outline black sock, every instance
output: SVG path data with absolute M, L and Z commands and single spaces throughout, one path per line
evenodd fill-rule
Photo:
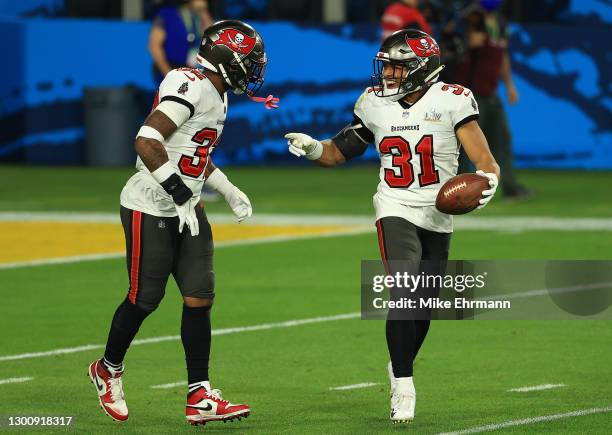
M 210 307 L 188 307 L 184 305 L 183 308 L 181 328 L 181 338 L 185 353 L 188 377 L 188 384 L 209 380 L 208 367 L 211 344 L 211 336 Z
M 117 309 L 114 315 L 108 337 L 104 358 L 107 363 L 112 366 L 121 366 L 127 350 L 145 318 L 151 313 L 146 311 L 133 304 L 126 298 Z
M 413 362 L 415 354 L 416 334 L 415 321 L 411 320 L 388 320 L 386 322 L 386 334 L 387 344 L 392 364 L 394 376 L 397 378 L 402 377 L 411 377 L 413 374 Z
M 415 322 L 416 338 L 414 350 L 414 357 L 415 359 L 424 341 L 429 329 L 430 324 L 430 320 L 416 320 Z

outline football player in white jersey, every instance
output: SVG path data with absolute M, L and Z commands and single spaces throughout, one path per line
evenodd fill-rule
M 188 382 L 186 417 L 190 424 L 204 424 L 210 421 L 225 421 L 248 416 L 251 410 L 247 405 L 233 404 L 222 398 L 220 390 L 211 388 L 208 371 L 211 336 L 210 312 L 214 298 L 213 245 L 210 225 L 199 203 L 200 193 L 204 183 L 218 191 L 226 200 L 239 221 L 251 216 L 252 210 L 248 197 L 228 180 L 227 176 L 213 164 L 210 156 L 219 141 L 227 113 L 227 89 L 253 97 L 263 82 L 267 59 L 262 38 L 252 27 L 242 22 L 233 20 L 215 23 L 204 32 L 198 58 L 201 69 L 180 68 L 170 71 L 161 84 L 152 111 L 137 134 L 135 147 L 138 154 L 137 173 L 129 179 L 121 194 L 121 217 L 126 239 L 128 272 L 130 283 L 127 296 L 117 309 L 112 320 L 104 357 L 89 364 L 89 375 L 96 388 L 101 408 L 115 420 L 123 421 L 129 418 L 122 385 L 123 359 L 142 322 L 155 309 L 163 298 L 168 277 L 174 276 L 183 298 L 181 338 L 185 353 Z
M 379 246 L 383 260 L 399 260 L 422 261 L 421 268 L 427 267 L 426 273 L 442 273 L 447 258 L 453 226 L 452 216 L 441 213 L 435 207 L 435 200 L 440 187 L 457 173 L 459 146 L 463 147 L 480 174 L 488 178 L 490 188 L 483 191 L 479 208 L 484 207 L 493 197 L 498 183 L 499 169 L 477 122 L 478 108 L 470 89 L 437 81 L 441 69 L 439 48 L 432 36 L 418 30 L 408 29 L 396 32 L 384 40 L 374 60 L 373 86 L 366 89 L 356 102 L 352 122 L 331 139 L 320 141 L 302 133 L 286 134 L 290 152 L 298 157 L 304 156 L 321 166 L 332 167 L 363 154 L 371 142 L 375 144 L 381 161 L 380 180 L 374 199 Z M 391 361 L 388 366 L 391 388 L 391 419 L 394 423 L 411 421 L 414 417 L 416 394 L 413 382 L 413 362 L 429 329 L 430 320 L 395 320 L 389 315 L 386 322 L 386 338 Z

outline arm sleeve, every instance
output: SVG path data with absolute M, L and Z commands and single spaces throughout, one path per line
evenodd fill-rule
M 159 90 L 159 103 L 158 110 L 164 101 L 174 103 L 174 106 L 166 105 L 166 107 L 172 107 L 177 110 L 170 109 L 171 113 L 175 111 L 180 113 L 182 109 L 177 109 L 175 105 L 182 105 L 189 113 L 187 120 L 195 114 L 195 108 L 199 106 L 201 95 L 201 88 L 199 85 L 199 79 L 186 71 L 175 69 L 168 73 L 160 85 Z M 170 117 L 172 118 L 171 114 L 164 110 L 160 109 Z
M 363 155 L 367 149 L 368 145 L 373 142 L 374 136 L 370 130 L 366 127 L 361 119 L 355 114 L 352 122 L 346 126 L 335 136 L 332 139 L 334 143 L 347 160 Z
M 452 96 L 458 98 L 458 104 L 451 114 L 451 121 L 454 129 L 456 130 L 467 122 L 478 119 L 479 113 L 478 106 L 473 94 L 469 89 L 465 88 L 465 92 L 459 96 Z M 465 93 L 469 93 L 466 97 Z

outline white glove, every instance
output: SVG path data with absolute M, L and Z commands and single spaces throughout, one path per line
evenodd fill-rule
M 287 133 L 284 137 L 288 139 L 289 151 L 291 153 L 298 157 L 305 156 L 311 160 L 316 160 L 320 158 L 323 152 L 323 146 L 321 142 L 303 133 Z
M 480 205 L 476 209 L 481 209 L 485 207 L 490 201 L 493 197 L 496 191 L 498 184 L 498 179 L 495 173 L 486 173 L 481 170 L 476 171 L 476 175 L 477 174 L 488 178 L 490 188 L 482 192 L 483 199 L 478 200 Z
M 230 182 L 225 174 L 217 167 L 205 181 L 205 185 L 211 187 L 217 191 L 223 196 L 237 218 L 239 222 L 241 222 L 252 215 L 252 207 L 249 199 L 244 192 L 243 192 Z
M 249 199 L 246 194 L 239 189 L 234 186 L 233 185 L 234 189 L 230 194 L 225 196 L 226 200 L 239 222 L 241 222 L 252 215 L 252 207 Z
M 199 233 L 199 223 L 196 215 L 195 208 L 198 204 L 200 199 L 199 196 L 195 196 L 186 202 L 181 205 L 175 203 L 175 207 L 179 220 L 179 233 L 182 233 L 185 223 L 189 227 L 191 236 L 197 236 Z

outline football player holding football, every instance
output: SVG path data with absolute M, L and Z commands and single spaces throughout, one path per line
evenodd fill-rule
M 160 85 L 152 111 L 137 134 L 135 145 L 138 156 L 136 167 L 138 172 L 127 181 L 120 198 L 120 215 L 126 239 L 129 292 L 116 311 L 111 324 L 104 356 L 90 364 L 88 374 L 95 386 L 101 407 L 113 419 L 123 421 L 129 418 L 122 384 L 123 362 L 127 350 L 145 318 L 155 310 L 163 298 L 168 277 L 172 274 L 183 296 L 181 338 L 185 354 L 188 382 L 186 417 L 190 424 L 204 424 L 210 421 L 225 421 L 249 416 L 250 409 L 248 405 L 231 403 L 222 397 L 220 390 L 211 388 L 208 371 L 211 336 L 210 313 L 214 296 L 213 243 L 210 225 L 199 202 L 203 184 L 212 187 L 224 197 L 239 222 L 251 216 L 252 208 L 248 197 L 228 180 L 227 176 L 213 164 L 210 156 L 218 143 L 225 123 L 228 103 L 227 91 L 231 89 L 237 94 L 243 93 L 252 98 L 263 83 L 267 60 L 262 38 L 251 26 L 239 21 L 230 20 L 215 23 L 204 32 L 197 60 L 201 69 L 181 68 L 170 71 Z
M 490 187 L 482 192 L 479 209 L 485 206 L 493 197 L 498 183 L 499 169 L 477 122 L 478 108 L 470 89 L 437 81 L 441 69 L 439 46 L 431 36 L 418 30 L 408 29 L 396 32 L 385 39 L 373 61 L 372 87 L 366 89 L 354 105 L 353 121 L 331 139 L 320 141 L 302 133 L 287 133 L 289 151 L 298 157 L 304 156 L 323 167 L 336 166 L 363 154 L 371 143 L 375 144 L 381 161 L 380 180 L 374 199 L 379 246 L 383 260 L 433 260 L 439 270 L 428 273 L 442 273 L 448 254 L 453 225 L 452 216 L 441 213 L 435 207 L 436 196 L 441 186 L 457 173 L 459 148 L 461 144 L 480 175 L 488 178 Z M 413 380 L 413 362 L 429 329 L 430 320 L 396 320 L 387 316 L 386 338 L 391 361 L 388 366 L 391 389 L 391 419 L 394 423 L 411 421 L 414 417 L 416 396 Z

